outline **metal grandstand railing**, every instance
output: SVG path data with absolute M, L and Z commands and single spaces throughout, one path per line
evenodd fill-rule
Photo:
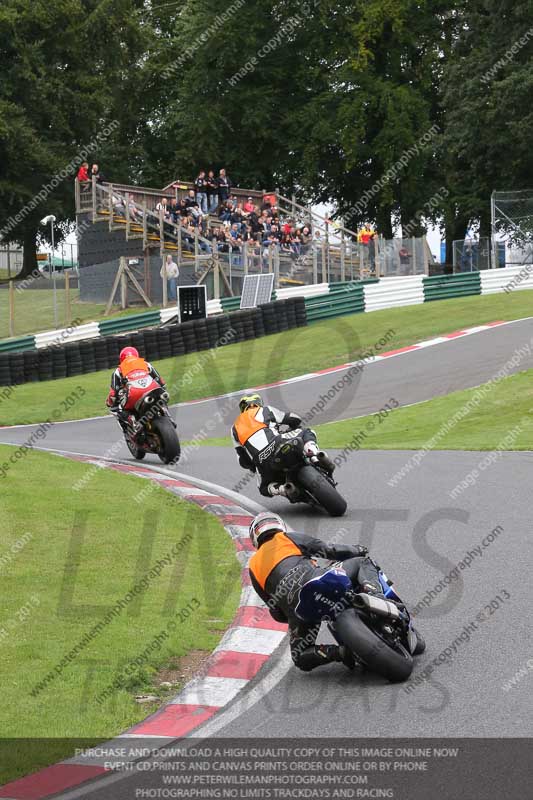
M 432 258 L 425 239 L 394 240 L 388 241 L 378 235 L 366 245 L 357 241 L 357 233 L 330 220 L 314 210 L 275 192 L 266 193 L 274 198 L 282 219 L 309 227 L 308 235 L 292 247 L 249 241 L 238 247 L 203 236 L 200 227 L 171 222 L 160 205 L 163 199 L 178 199 L 177 184 L 172 184 L 163 191 L 111 183 L 98 183 L 93 179 L 92 183 L 81 184 L 76 180 L 76 209 L 78 214 L 89 214 L 93 223 L 107 221 L 110 231 L 123 230 L 127 241 L 139 238 L 145 252 L 159 249 L 161 256 L 172 253 L 180 266 L 193 263 L 197 282 L 203 283 L 210 273 L 214 273 L 213 289 L 214 297 L 220 297 L 220 291 L 230 294 L 239 294 L 243 278 L 247 273 L 274 272 L 276 287 L 363 280 L 386 276 L 413 274 L 428 274 L 428 265 Z M 218 218 L 210 216 L 205 218 L 210 230 L 222 224 Z M 241 196 L 254 196 L 250 190 L 239 190 Z M 188 191 L 188 184 L 180 185 L 180 191 Z M 254 192 L 262 198 L 265 193 Z

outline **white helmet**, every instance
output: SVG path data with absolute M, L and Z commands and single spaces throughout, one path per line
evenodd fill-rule
M 273 532 L 287 532 L 287 527 L 281 517 L 276 514 L 269 512 L 260 512 L 252 521 L 249 528 L 249 535 L 253 545 L 257 549 L 261 543 L 260 539 L 266 534 Z

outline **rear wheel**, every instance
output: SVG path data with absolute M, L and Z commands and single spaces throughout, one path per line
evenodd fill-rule
M 325 477 L 322 473 L 313 467 L 309 466 L 304 466 L 298 471 L 296 482 L 302 488 L 322 507 L 332 516 L 341 516 L 346 512 L 347 506 L 346 502 L 336 489 Z
M 347 609 L 336 618 L 333 629 L 343 644 L 366 664 L 368 669 L 392 682 L 399 682 L 407 680 L 411 674 L 413 667 L 413 659 L 405 647 L 400 645 L 397 649 L 393 648 L 367 626 L 353 609 Z
M 154 419 L 152 425 L 154 430 L 160 441 L 160 449 L 158 455 L 162 462 L 166 464 L 177 463 L 180 457 L 181 449 L 179 439 L 173 424 L 167 416 L 161 416 Z

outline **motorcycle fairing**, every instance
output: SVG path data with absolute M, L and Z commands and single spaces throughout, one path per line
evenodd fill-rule
M 303 621 L 310 624 L 318 623 L 326 617 L 336 616 L 336 612 L 344 609 L 338 607 L 348 591 L 352 589 L 352 583 L 344 570 L 337 567 L 332 567 L 320 575 L 312 578 L 303 585 L 300 590 L 298 603 L 295 609 L 296 615 Z

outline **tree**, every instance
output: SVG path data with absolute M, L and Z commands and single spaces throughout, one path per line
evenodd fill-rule
M 435 22 L 435 4 L 374 0 L 346 4 L 328 3 L 323 10 L 321 21 L 327 28 L 325 42 L 335 41 L 334 47 L 320 54 L 315 70 L 321 74 L 323 86 L 300 116 L 298 123 L 306 143 L 304 147 L 305 183 L 312 186 L 313 175 L 322 175 L 321 200 L 334 200 L 340 214 L 352 228 L 364 220 L 374 220 L 385 237 L 391 237 L 396 224 L 409 224 L 413 235 L 422 231 L 422 224 L 416 213 L 431 196 L 437 177 L 433 168 L 438 116 L 438 91 L 437 70 L 439 29 Z
M 267 4 L 253 0 L 227 7 L 231 19 L 218 27 L 212 23 L 220 15 L 220 4 L 213 0 L 197 0 L 185 4 L 168 27 L 169 37 L 160 56 L 170 69 L 170 77 L 164 88 L 152 151 L 158 153 L 157 169 L 172 163 L 177 174 L 190 175 L 207 163 L 228 167 L 240 182 L 265 188 L 277 185 L 288 194 L 295 190 L 310 200 L 333 202 L 348 224 L 374 219 L 384 234 L 391 237 L 394 223 L 407 223 L 430 196 L 437 181 L 434 168 L 435 141 L 425 148 L 418 145 L 422 136 L 433 127 L 439 113 L 437 86 L 440 34 L 435 12 L 448 3 L 405 0 L 355 0 L 343 3 L 321 0 Z M 407 163 L 383 179 L 409 151 Z M 415 233 L 422 228 L 418 219 L 414 222 Z
M 533 75 L 533 37 L 530 22 L 533 12 L 533 0 L 503 0 L 496 5 L 492 0 L 470 0 L 460 4 L 460 22 L 444 76 L 444 99 L 445 127 L 443 141 L 443 165 L 451 191 L 447 241 L 451 245 L 452 238 L 463 239 L 468 225 L 477 225 L 481 235 L 490 235 L 490 197 L 493 190 L 533 189 L 533 152 L 531 147 Z
M 48 239 L 48 231 L 39 226 L 40 219 L 49 214 L 57 216 L 56 231 L 59 240 L 65 231 L 65 222 L 74 218 L 73 179 L 84 158 L 100 159 L 123 128 L 126 115 L 122 109 L 117 119 L 119 88 L 129 78 L 138 55 L 144 52 L 147 31 L 140 14 L 144 4 L 138 0 L 115 0 L 109 3 L 98 0 L 55 0 L 53 4 L 42 0 L 4 0 L 0 7 L 0 167 L 0 239 L 21 243 L 24 247 L 23 277 L 36 270 L 36 249 L 38 237 Z

